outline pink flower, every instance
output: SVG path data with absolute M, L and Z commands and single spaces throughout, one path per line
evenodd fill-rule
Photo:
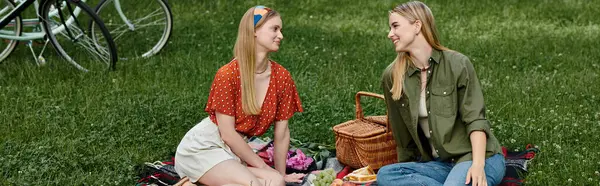
M 273 162 L 274 158 L 274 148 L 275 147 L 271 146 L 269 147 L 268 147 L 266 151 L 268 155 L 269 161 Z M 286 159 L 289 159 L 290 157 L 293 152 L 294 151 L 289 150 L 291 151 L 288 151 Z
M 292 157 L 290 156 L 295 152 L 292 150 L 288 151 L 286 164 L 288 168 L 292 168 L 298 170 L 306 170 L 310 165 L 313 161 L 313 159 L 309 157 L 306 156 L 300 149 L 296 149 L 296 155 Z M 270 162 L 273 162 L 274 158 L 274 149 L 271 145 L 271 147 L 268 147 L 266 151 Z
M 307 157 L 306 156 L 300 149 L 296 149 L 296 155 L 290 158 L 288 158 L 287 163 L 287 167 L 289 167 L 298 170 L 306 170 L 310 165 L 313 161 L 311 158 Z
M 272 146 L 268 147 L 266 151 L 268 155 L 269 161 L 272 162 L 273 162 L 274 156 L 274 148 L 275 147 Z

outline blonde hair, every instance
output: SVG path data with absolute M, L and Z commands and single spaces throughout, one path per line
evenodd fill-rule
M 411 1 L 399 5 L 389 12 L 391 13 L 396 13 L 405 18 L 413 25 L 417 20 L 421 21 L 422 25 L 420 30 L 426 40 L 434 49 L 441 50 L 449 50 L 449 49 L 441 45 L 438 38 L 433 15 L 430 9 L 424 3 L 417 1 Z M 392 73 L 393 84 L 391 90 L 393 100 L 399 100 L 402 94 L 402 90 L 404 77 L 409 66 L 414 66 L 414 61 L 408 52 L 399 52 L 393 63 Z
M 257 103 L 255 97 L 255 88 L 254 77 L 256 60 L 255 55 L 256 50 L 255 45 L 255 29 L 260 27 L 269 19 L 280 15 L 275 10 L 271 10 L 257 22 L 256 26 L 254 26 L 254 11 L 255 7 L 252 7 L 244 14 L 240 22 L 239 26 L 237 39 L 233 51 L 234 55 L 238 62 L 240 71 L 241 86 L 242 92 L 242 108 L 245 113 L 251 115 L 259 115 L 261 110 Z

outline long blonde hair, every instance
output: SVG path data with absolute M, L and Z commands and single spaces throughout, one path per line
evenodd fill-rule
M 422 25 L 420 30 L 426 40 L 434 49 L 441 50 L 449 50 L 449 49 L 441 45 L 438 38 L 433 15 L 430 9 L 424 3 L 417 1 L 411 1 L 399 5 L 393 9 L 390 13 L 396 13 L 404 17 L 413 25 L 417 20 L 421 21 Z M 399 52 L 393 63 L 392 73 L 393 84 L 391 90 L 393 100 L 399 100 L 402 94 L 402 90 L 404 77 L 409 66 L 414 66 L 414 60 L 408 52 Z
M 268 13 L 260 19 L 255 26 L 254 23 L 254 13 L 255 7 L 252 7 L 244 14 L 240 22 L 239 26 L 237 39 L 233 51 L 239 65 L 242 94 L 242 108 L 245 113 L 251 115 L 259 115 L 261 110 L 257 103 L 255 97 L 255 88 L 254 77 L 256 60 L 255 55 L 256 50 L 255 43 L 255 29 L 259 28 L 268 20 L 279 15 L 276 11 L 269 9 Z

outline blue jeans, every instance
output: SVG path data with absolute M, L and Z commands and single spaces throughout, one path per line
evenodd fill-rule
M 383 186 L 410 185 L 428 186 L 441 185 L 447 186 L 465 185 L 467 173 L 472 164 L 472 161 L 467 161 L 456 164 L 448 162 L 434 161 L 430 161 L 428 162 L 411 162 L 391 164 L 380 168 L 377 175 L 377 184 Z M 486 159 L 484 169 L 488 185 L 491 186 L 498 185 L 504 176 L 505 172 L 505 160 L 502 154 L 496 154 Z

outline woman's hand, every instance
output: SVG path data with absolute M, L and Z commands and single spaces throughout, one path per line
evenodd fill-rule
M 306 174 L 301 174 L 293 173 L 291 174 L 286 175 L 285 174 L 284 179 L 286 183 L 293 182 L 298 183 L 302 183 L 303 179 L 303 178 L 305 175 Z
M 291 182 L 302 183 L 303 179 L 305 175 L 306 174 L 301 174 L 294 173 L 290 174 L 284 175 L 284 181 L 287 182 Z M 269 166 L 267 166 L 267 170 L 275 172 L 279 174 L 281 174 L 278 171 Z
M 486 174 L 485 173 L 484 168 L 485 164 L 481 165 L 477 165 L 473 164 L 469 169 L 467 173 L 466 180 L 465 184 L 469 184 L 471 181 L 472 178 L 472 186 L 487 186 Z

